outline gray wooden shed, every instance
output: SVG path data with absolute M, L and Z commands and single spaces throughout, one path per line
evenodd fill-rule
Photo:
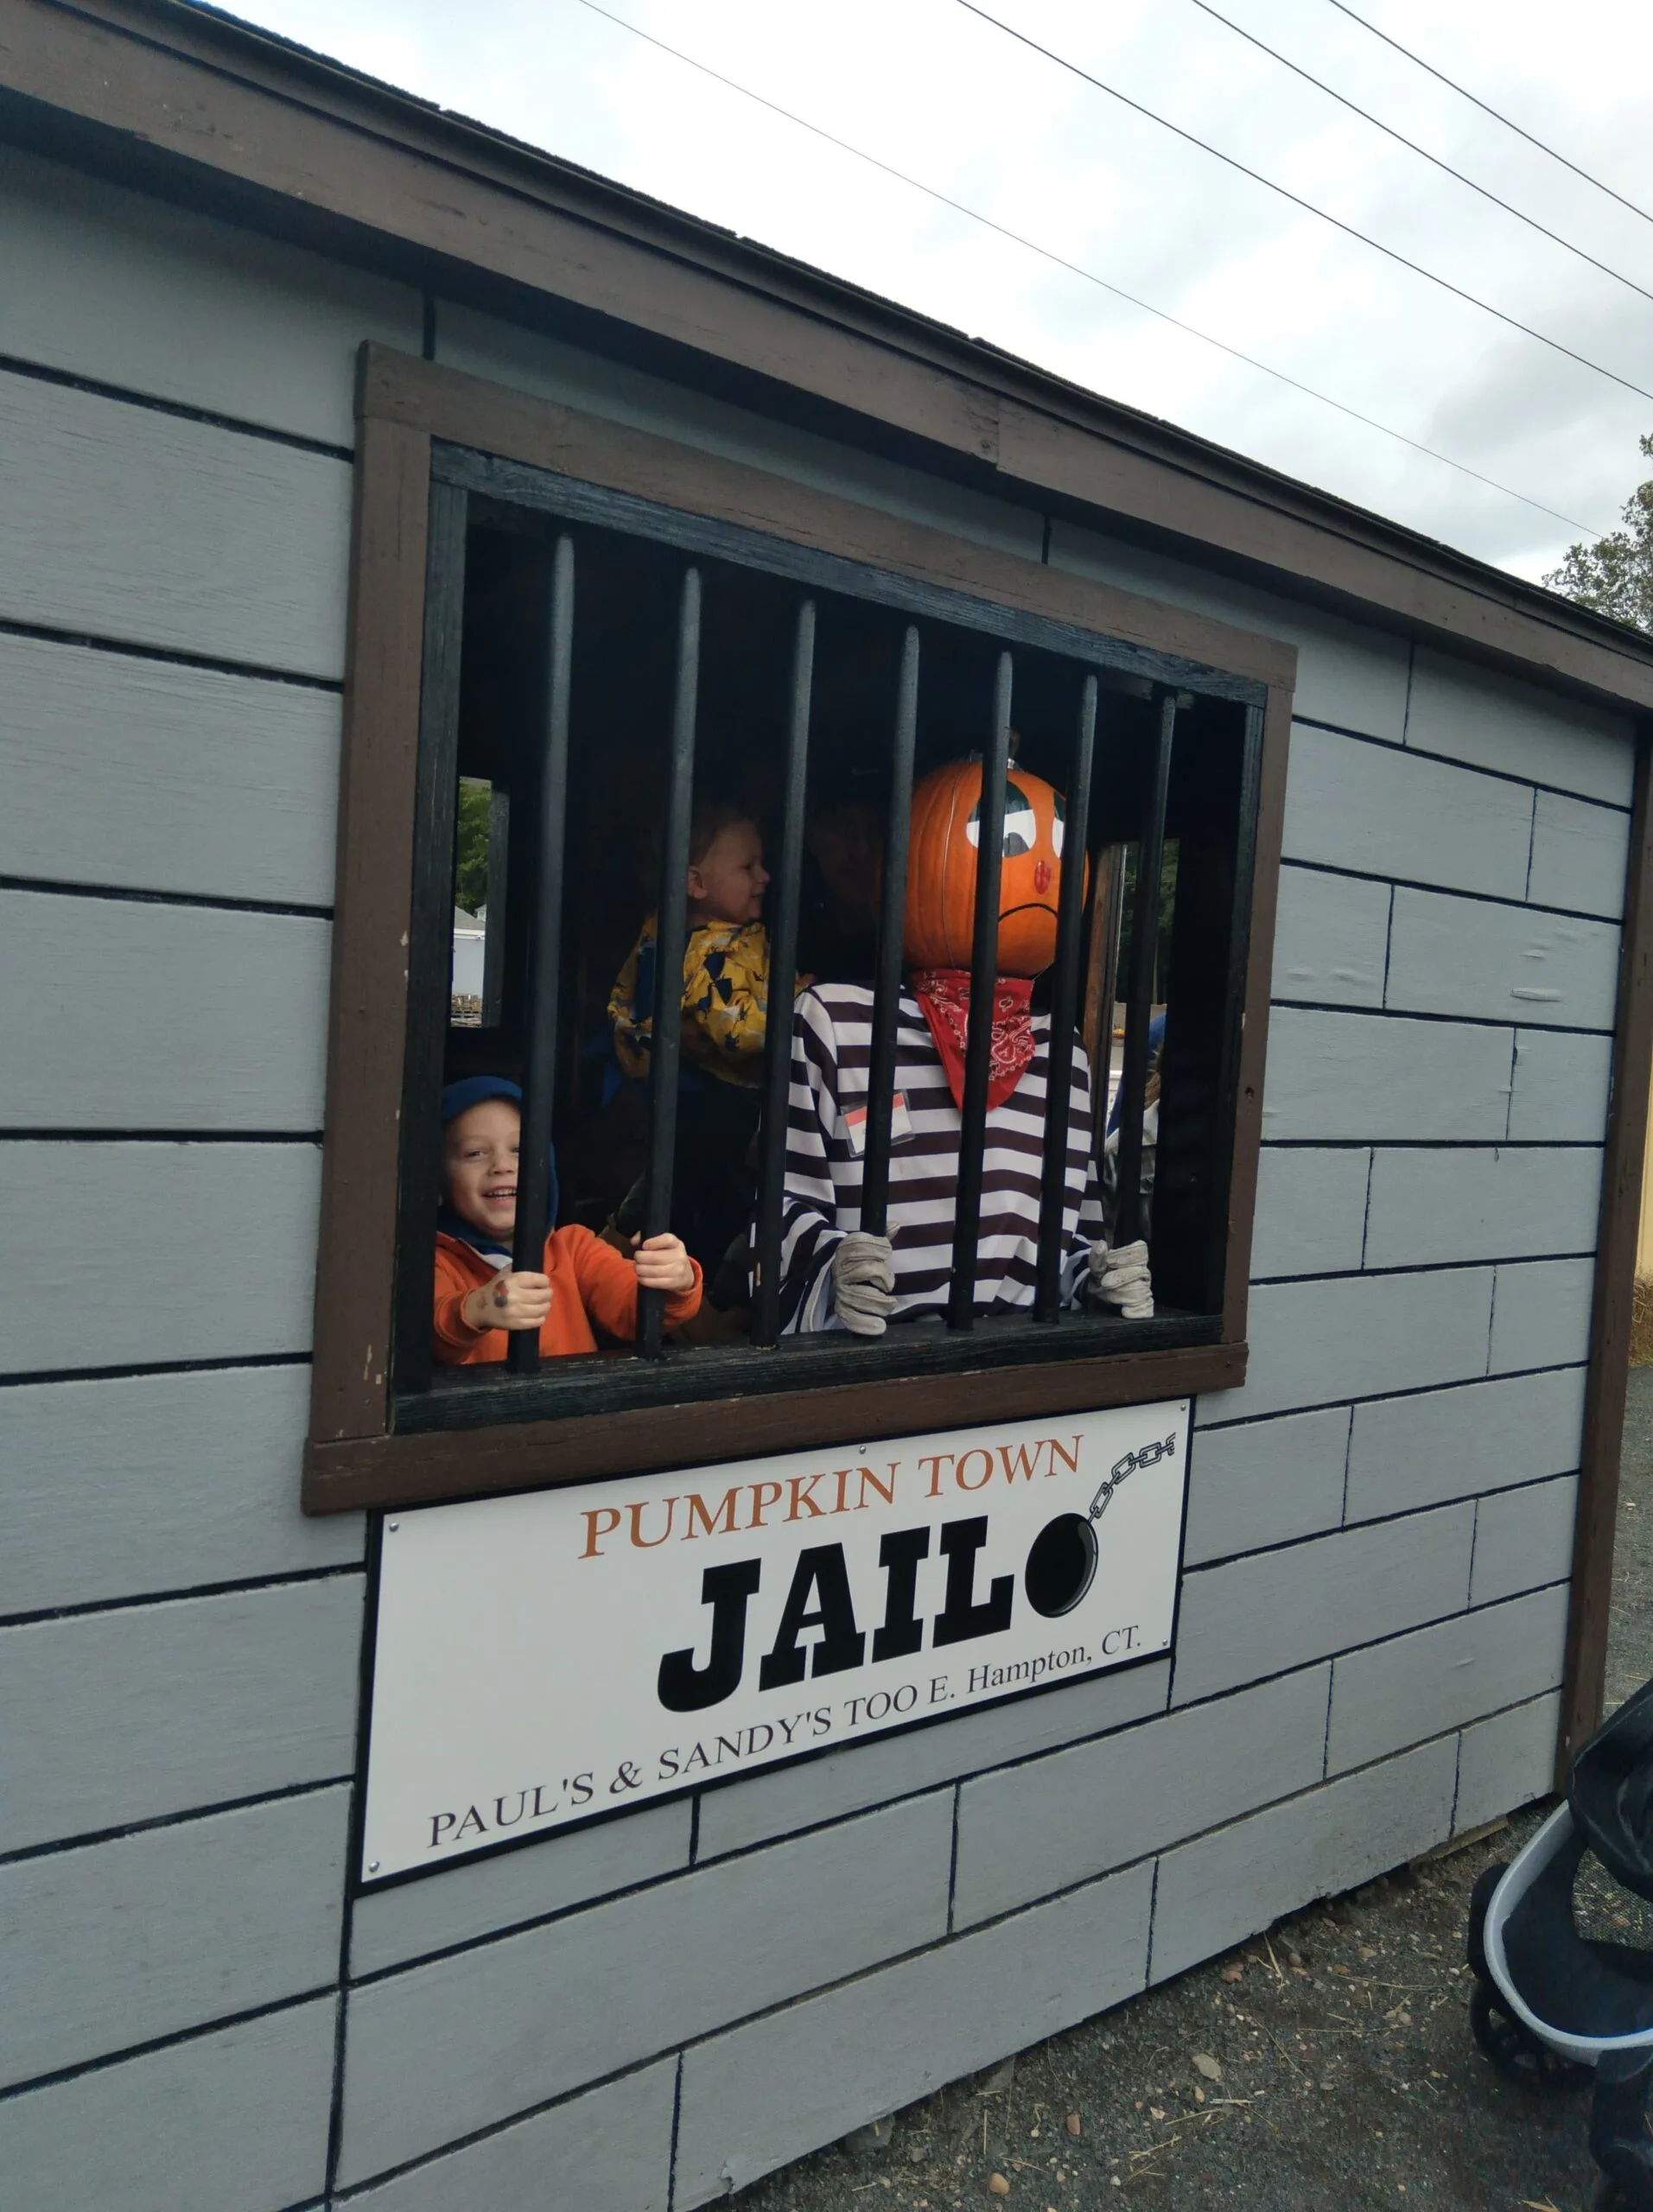
M 58 2212 L 472 2212 L 508 2202 L 620 2212 L 690 2209 L 1538 1794 L 1599 1715 L 1652 1023 L 1647 798 L 1653 644 L 1496 570 L 728 235 L 176 0 L 0 0 L 0 894 L 8 942 L 0 1198 L 8 1277 L 0 1338 L 0 2172 L 7 2201 Z M 368 1628 L 385 1516 L 404 1504 L 661 1468 L 636 1413 L 549 1426 L 413 1434 L 385 1398 L 395 1169 L 339 1113 L 348 1097 L 385 1142 L 397 1112 L 431 453 L 461 442 L 496 461 L 870 569 L 924 592 L 1233 677 L 1263 743 L 1228 1279 L 1208 1318 L 1137 1360 L 1103 1349 L 1052 1383 L 970 1370 L 944 1383 L 982 1416 L 1194 1398 L 1175 1641 L 1148 1661 L 378 1885 L 358 1866 Z M 886 1398 L 817 1415 L 796 1391 L 749 1449 L 935 1426 Z M 324 1179 L 358 1275 L 316 1274 Z

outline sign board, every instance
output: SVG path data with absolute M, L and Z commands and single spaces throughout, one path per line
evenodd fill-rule
M 368 1881 L 439 1866 L 492 1847 L 1167 1652 L 1173 1640 L 1185 1489 L 1187 1401 L 890 1440 L 405 1512 L 386 1518 L 378 1581 L 362 1867 Z

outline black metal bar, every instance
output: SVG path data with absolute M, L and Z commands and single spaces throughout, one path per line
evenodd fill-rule
M 976 1263 L 986 1136 L 985 1128 L 996 980 L 1004 817 L 1013 682 L 1013 657 L 1007 649 L 997 656 L 990 740 L 983 764 L 979 810 L 970 1013 L 966 1043 L 948 1323 L 954 1331 L 973 1327 Z
M 414 870 L 408 939 L 409 987 L 399 1168 L 397 1259 L 392 1375 L 397 1391 L 416 1391 L 429 1387 L 433 1366 L 432 1306 L 434 1238 L 443 1155 L 439 1107 L 450 1019 L 460 679 L 468 501 L 465 492 L 435 483 L 430 490 L 414 835 Z
M 669 786 L 663 836 L 661 886 L 657 916 L 650 1084 L 650 1141 L 643 1235 L 647 1238 L 668 1230 L 671 1220 L 677 1122 L 683 970 L 687 931 L 687 875 L 692 802 L 703 583 L 699 569 L 691 565 L 683 573 L 679 612 L 677 659 L 669 758 Z M 644 1290 L 639 1293 L 638 1342 L 645 1356 L 659 1356 L 664 1332 L 664 1292 Z
M 816 625 L 816 602 L 806 596 L 798 606 L 795 632 L 780 841 L 776 872 L 779 892 L 770 941 L 764 1105 L 752 1339 L 760 1345 L 772 1345 L 779 1337 L 781 1224 L 788 1113 L 794 980 L 796 972 L 808 749 Z
M 1158 948 L 1159 910 L 1166 811 L 1178 700 L 1175 691 L 1163 690 L 1158 695 L 1159 717 L 1155 754 L 1147 813 L 1138 843 L 1124 1048 L 1120 1092 L 1116 1193 L 1111 1241 L 1116 1247 L 1135 1242 L 1141 1236 L 1141 1167 L 1144 1102 L 1149 1065 L 1148 1039 Z
M 490 789 L 484 926 L 483 979 L 480 1025 L 483 1029 L 499 1028 L 502 1020 L 504 1002 L 505 950 L 508 909 L 508 861 L 510 830 L 510 798 L 508 791 L 496 784 Z
M 1063 1238 L 1070 1147 L 1069 1119 L 1081 970 L 1081 942 L 1090 800 L 1098 692 L 1097 675 L 1087 672 L 1083 683 L 1068 782 L 1066 823 L 1058 903 L 1057 944 L 1051 1006 L 1039 1232 L 1034 1319 L 1053 1323 L 1059 1311 L 1064 1258 Z
M 529 961 L 523 1102 L 512 1266 L 518 1272 L 543 1272 L 557 1052 L 562 920 L 564 891 L 570 681 L 573 643 L 575 565 L 572 539 L 564 533 L 556 543 L 551 575 L 544 729 L 537 818 L 537 906 Z M 507 1351 L 508 1365 L 514 1374 L 534 1374 L 539 1364 L 538 1332 L 525 1328 L 511 1332 Z
M 864 1232 L 887 1235 L 889 1163 L 903 954 L 903 940 L 919 670 L 919 635 L 915 625 L 905 631 L 900 671 L 882 862 L 881 899 L 859 1224 Z

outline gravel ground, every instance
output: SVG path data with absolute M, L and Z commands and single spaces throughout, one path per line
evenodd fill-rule
M 730 2201 L 743 2212 L 945 2212 L 992 2203 L 1045 2212 L 1082 2212 L 1126 2202 L 1172 2212 L 1243 2204 L 1266 2212 L 1421 2205 L 1443 2212 L 1588 2212 L 1596 2176 L 1586 2150 L 1587 2099 L 1572 2095 L 1541 2103 L 1494 2075 L 1469 2036 L 1464 1936 L 1468 1894 L 1483 1866 L 1512 1855 L 1543 1812 L 1529 1808 L 1493 1837 L 1313 1908 L 1211 1963 L 773 2175 Z M 1611 1707 L 1653 1672 L 1653 1368 L 1632 1373 L 1624 1451 L 1607 1691 Z M 1588 1916 L 1618 1936 L 1646 1909 L 1602 1885 Z

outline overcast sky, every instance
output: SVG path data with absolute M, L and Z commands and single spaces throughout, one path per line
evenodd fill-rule
M 1653 404 L 1459 301 L 1129 111 L 949 0 L 602 0 L 614 15 L 1109 283 L 1586 526 L 1605 531 L 1644 470 L 1636 440 L 1653 425 Z M 1072 378 L 1535 578 L 1580 533 L 1246 366 L 777 118 L 573 0 L 257 0 L 239 13 L 378 77 L 893 297 Z M 1200 137 L 1464 289 L 1653 392 L 1653 301 L 1574 257 L 1401 147 L 1185 0 L 982 0 L 993 12 Z M 1653 214 L 1653 11 L 1643 0 L 1354 0 L 1362 15 Z M 1213 0 L 1225 16 L 1653 295 L 1653 222 L 1625 210 L 1396 54 L 1324 0 Z

